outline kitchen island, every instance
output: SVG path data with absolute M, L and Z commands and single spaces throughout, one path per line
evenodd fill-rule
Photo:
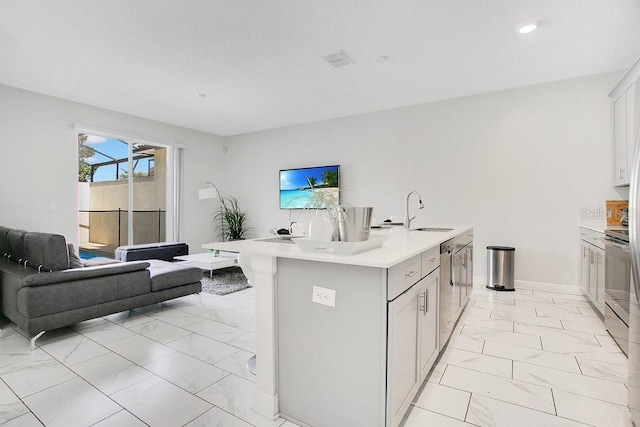
M 351 256 L 303 250 L 289 240 L 261 239 L 207 244 L 202 247 L 241 253 L 241 258 L 249 258 L 256 295 L 256 339 L 257 371 L 254 410 L 271 420 L 281 416 L 303 425 L 321 426 L 394 426 L 398 425 L 438 355 L 439 344 L 440 244 L 453 238 L 472 235 L 472 227 L 457 227 L 448 232 L 409 231 L 399 227 L 372 231 L 371 239 L 386 235 L 387 239 L 381 247 Z M 466 291 L 457 293 L 457 316 L 466 299 Z

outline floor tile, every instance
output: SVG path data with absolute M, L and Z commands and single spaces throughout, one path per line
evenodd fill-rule
M 211 408 L 210 404 L 163 379 L 153 376 L 116 393 L 111 396 L 115 401 L 144 422 L 153 426 L 181 426 L 193 420 Z
M 564 329 L 574 331 L 586 333 L 596 334 L 600 333 L 606 333 L 606 329 L 604 325 L 599 319 L 595 320 L 597 318 L 588 318 L 594 320 L 594 322 L 578 322 L 570 320 L 561 320 Z
M 252 332 L 248 332 L 243 335 L 227 342 L 227 344 L 241 349 L 247 351 L 254 353 L 256 352 L 256 334 Z
M 627 391 L 624 384 L 578 374 L 571 373 L 555 369 L 528 364 L 520 362 L 514 362 L 513 375 L 514 379 L 524 382 L 538 385 L 568 392 L 621 405 L 625 405 L 627 400 Z
M 119 355 L 111 352 L 107 354 L 81 363 L 73 366 L 73 370 L 84 379 L 106 395 L 110 395 L 152 376 L 150 372 L 144 369 Z
M 0 425 L 30 412 L 29 410 L 4 382 L 0 381 Z
M 431 382 L 439 383 L 441 381 L 442 377 L 443 376 L 446 369 L 447 365 L 441 362 L 437 362 L 439 363 L 434 364 L 428 377 L 428 381 Z
M 429 410 L 454 418 L 464 421 L 466 415 L 471 393 L 433 383 L 428 382 L 418 397 L 414 400 L 414 405 L 424 409 Z
M 255 384 L 249 381 L 231 374 L 209 387 L 201 391 L 196 395 L 253 425 L 266 426 L 279 426 L 285 420 L 280 420 L 272 422 L 258 415 L 252 410 L 253 392 L 255 389 Z
M 144 365 L 144 368 L 167 380 L 185 390 L 194 394 L 198 392 L 226 376 L 228 372 L 216 367 L 210 365 L 197 359 L 182 353 L 176 352 L 148 364 Z
M 562 305 L 547 305 L 549 306 L 539 307 L 535 308 L 535 315 L 542 317 L 546 317 L 569 316 L 567 315 L 576 316 L 583 316 L 583 314 L 578 307 L 569 307 Z
M 15 418 L 2 425 L 4 427 L 41 427 L 44 425 L 30 412 L 29 412 L 17 418 Z
M 521 381 L 509 379 L 454 366 L 449 365 L 446 370 L 440 384 L 488 397 L 528 407 L 550 413 L 555 415 L 555 410 L 550 387 L 545 387 Z
M 474 338 L 469 336 L 463 335 L 452 335 L 447 343 L 446 348 L 455 348 L 468 351 L 472 351 L 477 353 L 481 353 L 485 343 L 484 339 L 480 338 Z
M 577 360 L 583 375 L 624 383 L 626 383 L 628 379 L 628 367 L 625 365 L 619 365 L 604 361 L 601 361 L 578 357 Z
M 514 327 L 514 331 L 520 333 L 538 336 L 541 337 L 543 348 L 549 341 L 558 340 L 566 344 L 586 345 L 601 346 L 595 336 L 596 335 L 586 333 L 550 328 L 540 326 L 528 325 L 516 323 Z
M 232 310 L 220 308 L 213 308 L 201 314 L 200 316 L 217 322 L 226 324 L 238 327 L 254 320 L 254 317 L 244 314 L 236 312 Z
M 66 427 L 71 426 L 90 426 L 121 410 L 121 407 L 80 378 L 76 378 L 25 398 L 25 402 L 33 412 L 45 425 Z
M 93 427 L 143 427 L 148 426 L 133 415 L 124 409 L 119 412 L 109 417 L 94 425 Z
M 39 347 L 32 351 L 30 344 L 30 340 L 24 337 L 13 329 L 8 327 L 0 331 L 0 338 L 2 345 L 0 345 L 0 368 L 4 366 L 35 357 L 44 353 Z
M 480 340 L 501 342 L 533 348 L 542 349 L 540 338 L 534 335 L 503 331 L 469 325 L 465 325 L 462 335 L 475 339 Z
M 498 319 L 525 324 L 535 325 L 555 328 L 562 329 L 562 324 L 560 320 L 556 318 L 531 316 L 525 315 L 501 312 L 493 311 L 491 317 L 493 319 Z
M 101 318 L 87 321 L 74 325 L 73 329 L 85 336 L 98 343 L 104 344 L 118 340 L 134 334 L 133 332 L 128 329 Z
M 42 349 L 62 363 L 69 366 L 106 354 L 110 350 L 101 345 L 80 334 L 74 332 L 73 334 L 55 340 L 46 344 L 41 345 Z
M 110 350 L 139 365 L 143 365 L 158 359 L 174 352 L 175 350 L 163 344 L 159 343 L 141 335 L 136 334 L 104 345 L 110 349 Z
M 147 322 L 131 327 L 131 330 L 155 341 L 165 344 L 167 343 L 183 337 L 190 333 L 186 330 L 158 320 L 153 319 Z M 189 326 L 184 326 L 188 328 Z
M 521 406 L 473 394 L 471 400 L 466 421 L 479 426 L 500 426 L 509 427 L 513 426 L 524 427 L 579 427 L 587 425 L 578 422 Z
M 202 320 L 201 317 L 178 310 L 176 309 L 169 308 L 149 314 L 149 317 L 156 319 L 175 326 L 182 327 L 195 323 Z
M 541 366 L 549 367 L 579 374 L 581 373 L 580 368 L 575 357 L 541 350 L 497 342 L 487 342 L 484 347 L 483 354 L 510 359 L 514 361 L 518 361 Z
M 423 427 L 427 426 L 450 427 L 468 427 L 472 425 L 459 420 L 449 417 L 427 410 L 415 406 L 410 409 L 410 412 L 405 421 L 404 427 Z
M 561 391 L 554 391 L 554 398 L 559 416 L 586 423 L 595 426 L 603 426 L 632 427 L 629 410 L 626 406 L 611 403 L 585 397 Z
M 488 309 L 494 311 L 504 312 L 511 313 L 528 315 L 532 316 L 536 315 L 536 309 L 529 307 L 516 306 L 498 303 L 499 302 L 490 302 L 476 301 L 474 305 L 475 308 L 479 308 Z
M 470 303 L 463 311 L 460 318 L 467 318 L 487 320 L 491 319 L 492 310 L 480 308 L 472 307 Z
M 242 350 L 241 350 L 236 353 L 216 363 L 215 366 L 226 371 L 246 379 L 255 383 L 256 381 L 256 375 L 249 372 L 247 365 L 248 360 L 255 354 Z
M 172 348 L 202 361 L 212 365 L 242 350 L 229 345 L 201 335 L 193 333 L 167 344 Z
M 216 340 L 225 343 L 246 334 L 247 332 L 241 329 L 231 326 L 210 320 L 202 320 L 202 321 L 185 327 L 185 329 Z
M 495 357 L 489 355 L 466 351 L 453 348 L 446 348 L 440 358 L 440 362 L 450 365 L 466 368 L 507 378 L 511 378 L 512 374 L 512 361 L 505 358 Z
M 0 368 L 0 378 L 20 397 L 24 397 L 70 380 L 76 378 L 76 374 L 50 356 L 45 354 L 19 362 Z
M 149 316 L 143 314 L 134 310 L 130 310 L 106 316 L 103 318 L 113 323 L 117 324 L 126 328 L 129 328 L 140 324 L 149 321 Z
M 463 325 L 467 324 L 480 327 L 500 330 L 504 331 L 513 332 L 514 328 L 514 322 L 506 320 L 498 319 L 491 319 L 483 320 L 466 317 L 461 317 L 459 321 L 458 325 Z
M 213 426 L 226 427 L 250 427 L 252 425 L 226 412 L 217 407 L 214 407 L 191 422 L 185 425 L 185 427 L 209 427 Z

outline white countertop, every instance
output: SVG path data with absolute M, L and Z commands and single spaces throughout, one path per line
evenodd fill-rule
M 249 254 L 267 255 L 277 257 L 298 259 L 343 264 L 382 268 L 389 268 L 426 250 L 439 245 L 443 242 L 472 229 L 472 226 L 456 226 L 449 232 L 408 231 L 401 227 L 393 227 L 385 229 L 371 229 L 371 236 L 388 235 L 388 239 L 379 248 L 352 255 L 338 255 L 324 252 L 304 251 L 294 243 L 269 242 L 259 239 L 225 242 L 219 242 L 204 244 L 203 248 L 234 252 L 245 252 Z

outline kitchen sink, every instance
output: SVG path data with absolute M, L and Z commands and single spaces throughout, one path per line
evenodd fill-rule
M 416 231 L 435 232 L 449 232 L 455 230 L 452 228 L 448 228 L 428 227 L 421 227 L 423 228 L 417 228 L 412 230 L 412 231 Z

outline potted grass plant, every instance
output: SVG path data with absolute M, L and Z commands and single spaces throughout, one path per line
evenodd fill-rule
M 215 214 L 216 223 L 219 224 L 218 235 L 221 241 L 242 240 L 248 237 L 252 230 L 248 225 L 249 224 L 247 212 L 241 209 L 239 205 L 239 199 L 235 197 L 230 196 L 221 198 L 221 210 Z

